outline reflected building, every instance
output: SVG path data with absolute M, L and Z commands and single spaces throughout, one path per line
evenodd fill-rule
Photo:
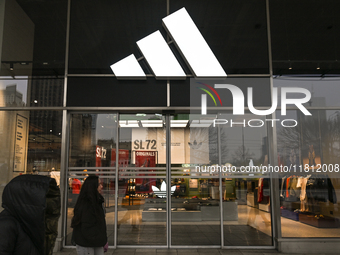
M 23 101 L 23 94 L 18 91 L 17 90 L 17 85 L 15 84 L 11 85 L 7 85 L 5 89 L 4 90 L 0 90 L 0 106 L 9 106 L 7 107 L 14 106 L 25 106 L 25 104 Z

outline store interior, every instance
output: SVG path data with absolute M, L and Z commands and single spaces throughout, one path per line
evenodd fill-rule
M 70 145 L 67 239 L 66 244 L 71 245 L 71 236 L 70 221 L 72 217 L 72 209 L 82 182 L 87 174 L 95 173 L 99 175 L 104 186 L 103 192 L 107 213 L 107 227 L 110 245 L 114 245 L 115 216 L 117 224 L 117 245 L 167 245 L 167 235 L 171 234 L 171 245 L 221 245 L 221 214 L 223 223 L 224 246 L 272 246 L 272 218 L 270 180 L 269 175 L 244 173 L 240 173 L 240 166 L 268 164 L 266 128 L 254 130 L 247 127 L 223 128 L 218 132 L 210 124 L 200 127 L 191 127 L 195 120 L 183 120 L 177 118 L 191 118 L 188 114 L 171 120 L 171 172 L 170 179 L 171 199 L 169 205 L 166 190 L 167 186 L 166 136 L 165 117 L 161 115 L 121 115 L 119 123 L 115 116 L 85 115 L 77 114 L 72 119 Z M 306 175 L 279 176 L 280 194 L 281 231 L 284 237 L 340 237 L 336 195 L 338 188 L 335 177 Z M 234 174 L 198 171 L 198 166 L 202 169 L 218 165 L 219 160 L 225 162 L 224 166 L 236 166 L 237 170 Z M 171 210 L 171 227 L 167 227 L 167 207 Z M 223 142 L 220 148 L 221 159 L 218 157 L 217 139 Z M 118 180 L 112 177 L 115 173 L 116 160 L 118 160 Z M 119 138 L 115 137 L 115 129 L 119 127 Z M 79 127 L 85 130 L 82 137 L 78 131 Z M 308 199 L 301 201 L 303 191 Z M 118 156 L 116 150 L 116 141 L 119 142 Z M 312 194 L 319 194 L 323 197 L 313 197 Z M 117 195 L 117 207 L 115 199 Z

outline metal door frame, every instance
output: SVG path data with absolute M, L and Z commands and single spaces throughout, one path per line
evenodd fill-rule
M 223 218 L 222 177 L 221 172 L 219 176 L 220 225 L 221 235 L 221 245 L 172 245 L 171 240 L 171 235 L 172 231 L 171 224 L 172 223 L 171 218 L 171 139 L 170 114 L 167 113 L 162 115 L 165 117 L 166 125 L 166 182 L 167 186 L 166 215 L 166 230 L 167 240 L 166 245 L 117 245 L 118 229 L 118 192 L 119 164 L 118 160 L 119 154 L 116 152 L 115 179 L 115 208 L 114 231 L 114 245 L 109 247 L 114 249 L 119 248 L 177 248 L 210 248 L 233 249 L 274 249 L 277 247 L 276 243 L 277 237 L 276 233 L 279 232 L 277 228 L 277 223 L 278 219 L 275 208 L 276 206 L 274 190 L 275 184 L 271 177 L 271 188 L 270 186 L 271 205 L 272 245 L 270 246 L 225 246 L 224 243 Z M 91 113 L 98 114 L 106 114 L 104 113 L 116 114 L 118 122 L 119 120 L 120 112 L 115 110 L 109 111 L 89 111 L 65 111 L 63 113 L 63 131 L 67 134 L 63 137 L 62 154 L 62 163 L 65 167 L 65 175 L 60 177 L 63 181 L 65 186 L 64 191 L 63 211 L 64 215 L 63 224 L 63 230 L 61 230 L 66 237 L 67 225 L 67 208 L 68 185 L 69 161 L 70 131 L 70 122 L 72 115 L 77 114 Z M 267 132 L 269 151 L 275 148 L 273 141 L 274 130 L 270 131 L 268 127 Z M 220 127 L 217 130 L 217 143 L 219 164 L 221 164 L 221 158 Z M 119 140 L 120 130 L 117 124 L 116 133 L 117 140 L 116 143 L 116 151 L 119 151 Z M 66 248 L 72 248 L 73 246 L 66 245 L 66 238 L 64 239 L 63 246 Z M 275 158 L 270 152 L 269 158 L 270 162 Z

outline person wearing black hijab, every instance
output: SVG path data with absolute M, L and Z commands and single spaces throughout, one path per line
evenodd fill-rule
M 0 214 L 0 254 L 23 255 L 52 255 L 57 235 L 58 223 L 61 205 L 60 198 L 60 191 L 55 179 L 46 176 L 32 175 L 21 175 L 12 179 L 6 186 L 2 195 L 2 206 L 4 209 Z
M 90 176 L 85 179 L 74 209 L 74 215 L 72 219 L 71 226 L 73 229 L 72 241 L 76 244 L 78 255 L 83 255 L 87 254 L 96 255 L 100 255 L 104 254 L 104 247 L 107 243 L 107 237 L 105 215 L 104 206 L 103 208 L 104 198 L 100 193 L 103 185 L 99 182 L 99 178 L 96 176 Z

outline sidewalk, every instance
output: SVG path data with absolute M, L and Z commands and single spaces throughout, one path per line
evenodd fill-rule
M 226 254 L 231 255 L 272 255 L 287 254 L 285 253 L 280 253 L 275 250 L 239 250 L 217 249 L 213 249 L 209 248 L 205 249 L 150 249 L 130 249 L 126 248 L 126 249 L 119 248 L 115 250 L 111 249 L 104 255 L 114 255 L 118 254 L 123 255 L 164 255 L 168 254 L 175 255 L 222 255 Z M 76 250 L 74 249 L 64 249 L 63 251 L 52 254 L 54 255 L 77 255 Z M 293 255 L 292 253 L 288 255 Z M 303 254 L 298 254 L 301 255 Z

